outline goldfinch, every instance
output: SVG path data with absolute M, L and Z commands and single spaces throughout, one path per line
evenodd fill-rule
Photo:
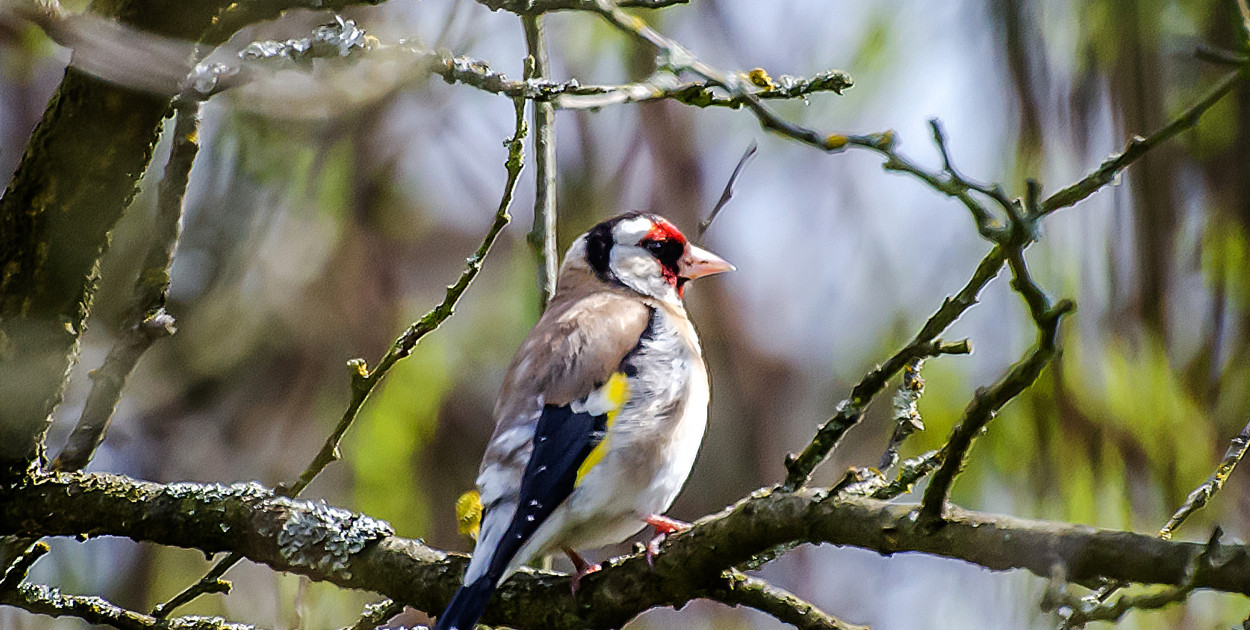
M 559 271 L 555 295 L 509 365 L 494 411 L 497 425 L 482 460 L 476 484 L 484 512 L 475 548 L 461 587 L 437 621 L 436 630 L 472 630 L 496 587 L 522 565 L 543 554 L 562 549 L 575 564 L 574 582 L 600 568 L 583 560 L 575 550 L 600 547 L 625 540 L 650 524 L 660 536 L 687 526 L 661 515 L 670 507 L 690 473 L 706 427 L 710 385 L 699 342 L 682 302 L 685 283 L 694 279 L 735 269 L 727 261 L 690 243 L 674 225 L 657 215 L 631 212 L 600 223 L 573 241 Z

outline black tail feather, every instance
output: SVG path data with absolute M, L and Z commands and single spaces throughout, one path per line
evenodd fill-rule
M 433 630 L 472 630 L 483 613 L 490 598 L 496 587 L 497 579 L 485 574 L 472 583 L 459 588 L 445 610 L 438 618 Z

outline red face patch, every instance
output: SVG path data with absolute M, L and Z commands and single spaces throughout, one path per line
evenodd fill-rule
M 682 233 L 672 224 L 667 220 L 660 217 L 655 217 L 653 221 L 653 226 L 645 238 L 645 240 L 661 241 L 672 240 L 680 243 L 683 247 L 686 243 L 686 239 Z
M 651 228 L 639 244 L 648 251 L 659 261 L 663 275 L 666 281 L 678 290 L 679 296 L 683 291 L 684 279 L 679 277 L 679 262 L 686 249 L 686 237 L 672 224 L 661 217 L 654 217 Z

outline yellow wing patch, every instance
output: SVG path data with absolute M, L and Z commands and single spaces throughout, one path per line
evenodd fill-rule
M 610 430 L 620 412 L 630 397 L 630 387 L 626 375 L 622 372 L 615 372 L 599 390 L 608 404 L 606 415 L 605 431 Z M 605 435 L 604 439 L 590 452 L 577 470 L 575 481 L 575 486 L 580 485 L 585 475 L 595 466 L 602 461 L 608 450 L 609 438 Z
M 464 493 L 457 499 L 455 507 L 458 529 L 460 534 L 476 540 L 479 532 L 483 509 L 478 491 L 474 489 Z

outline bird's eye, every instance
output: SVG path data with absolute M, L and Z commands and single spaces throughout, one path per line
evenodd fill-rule
M 677 262 L 684 252 L 684 244 L 673 239 L 647 239 L 640 244 L 654 257 L 667 267 L 676 268 Z

